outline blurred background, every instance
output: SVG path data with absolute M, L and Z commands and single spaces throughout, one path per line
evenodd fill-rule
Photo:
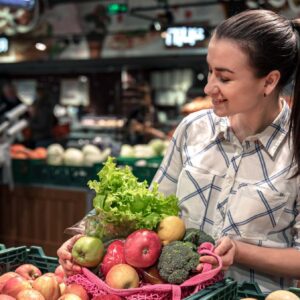
M 143 0 L 94 1 L 84 0 L 0 0 L 0 164 L 1 174 L 0 197 L 0 242 L 9 246 L 18 245 L 41 245 L 49 255 L 55 255 L 58 247 L 67 237 L 64 230 L 78 221 L 91 209 L 93 195 L 87 188 L 87 180 L 95 178 L 109 155 L 116 157 L 116 161 L 120 166 L 129 165 L 139 180 L 146 180 L 150 183 L 164 154 L 173 131 L 184 116 L 194 111 L 210 107 L 210 99 L 202 93 L 207 79 L 206 55 L 208 41 L 213 30 L 222 20 L 244 10 L 262 8 L 273 10 L 290 18 L 300 17 L 300 0 Z M 289 89 L 286 88 L 286 99 L 290 101 Z

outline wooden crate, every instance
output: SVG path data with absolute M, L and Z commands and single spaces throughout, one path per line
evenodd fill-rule
M 0 186 L 0 242 L 8 246 L 41 246 L 47 255 L 56 256 L 56 252 L 59 247 L 65 240 L 70 237 L 63 233 L 65 229 L 79 221 L 85 215 L 89 208 L 88 198 L 86 190 L 73 190 L 65 188 L 34 187 L 32 186 L 16 186 L 11 192 L 7 186 Z

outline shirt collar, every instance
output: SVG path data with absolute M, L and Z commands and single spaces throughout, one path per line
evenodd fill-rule
M 282 100 L 283 106 L 281 111 L 272 123 L 262 132 L 252 136 L 247 137 L 244 142 L 259 142 L 269 154 L 272 158 L 275 155 L 276 151 L 286 137 L 289 129 L 289 125 L 290 109 L 288 105 L 285 100 Z M 214 141 L 218 138 L 229 142 L 233 142 L 233 134 L 231 130 L 229 121 L 227 117 L 216 117 L 216 123 L 215 132 L 212 138 Z

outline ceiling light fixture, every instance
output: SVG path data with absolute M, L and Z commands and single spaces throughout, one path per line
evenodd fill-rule
M 35 44 L 35 48 L 40 51 L 44 51 L 48 48 L 47 47 L 44 43 L 38 42 Z

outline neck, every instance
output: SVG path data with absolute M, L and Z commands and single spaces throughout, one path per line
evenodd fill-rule
M 265 129 L 273 122 L 280 112 L 282 108 L 283 104 L 281 99 L 278 99 L 275 103 L 272 101 L 267 102 L 272 105 L 267 105 L 258 112 L 255 113 L 254 116 L 244 113 L 237 114 L 229 117 L 230 125 L 233 131 L 237 137 L 240 142 L 242 142 L 248 137 L 257 134 L 261 132 Z

